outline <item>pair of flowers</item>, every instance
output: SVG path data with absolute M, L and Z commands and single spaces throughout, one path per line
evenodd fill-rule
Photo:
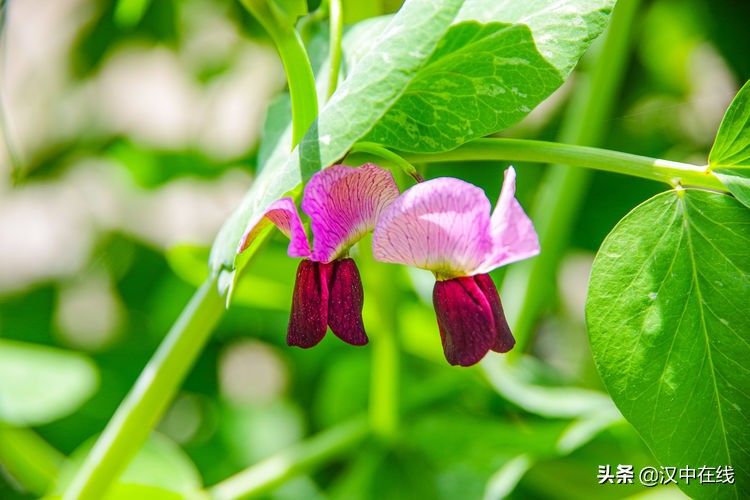
M 487 272 L 500 266 L 536 255 L 539 251 L 538 239 L 531 222 L 515 198 L 515 172 L 512 167 L 507 170 L 498 203 L 491 215 L 490 201 L 481 189 L 455 178 L 439 178 L 420 183 L 400 194 L 390 172 L 370 162 L 358 168 L 335 165 L 316 173 L 305 187 L 301 208 L 309 217 L 313 239 L 312 248 L 292 198 L 278 199 L 260 216 L 250 222 L 238 250 L 243 251 L 266 225 L 273 222 L 290 240 L 288 256 L 303 258 L 297 271 L 287 338 L 287 344 L 309 349 L 322 340 L 329 326 L 336 336 L 355 346 L 368 343 L 362 319 L 363 289 L 356 263 L 347 256 L 349 248 L 372 230 L 373 255 L 377 261 L 409 265 L 432 271 L 436 278 L 433 300 L 446 359 L 453 365 L 471 366 L 483 358 L 488 351 L 508 352 L 515 342 L 505 319 L 498 293 Z

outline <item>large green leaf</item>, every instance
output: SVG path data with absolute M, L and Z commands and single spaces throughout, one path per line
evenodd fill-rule
M 525 2 L 466 0 L 453 25 L 416 79 L 412 82 L 389 112 L 365 139 L 405 151 L 428 152 L 449 150 L 469 140 L 502 130 L 516 123 L 561 85 L 593 39 L 603 31 L 613 4 L 612 0 L 561 1 L 541 0 Z
M 732 466 L 736 475 L 734 484 L 700 485 L 696 480 L 679 486 L 696 498 L 750 498 L 750 306 L 750 212 L 731 196 L 695 190 L 661 193 L 636 208 L 619 223 L 604 242 L 593 265 L 586 311 L 592 350 L 604 382 L 621 412 L 636 428 L 664 467 Z
M 527 26 L 495 23 L 481 24 L 474 22 L 464 22 L 451 27 L 424 67 L 385 116 L 366 137 L 367 141 L 384 144 L 392 148 L 408 151 L 439 151 L 451 149 L 472 139 L 501 130 L 517 122 L 562 84 L 563 80 L 556 69 L 537 52 L 531 32 Z
M 709 166 L 714 173 L 741 202 L 750 207 L 750 81 L 748 81 L 739 92 L 728 109 L 722 121 L 715 141 L 709 156 Z
M 307 179 L 315 172 L 341 158 L 355 142 L 365 135 L 395 101 L 424 64 L 424 54 L 431 54 L 453 20 L 461 5 L 461 0 L 443 0 L 439 1 L 413 0 L 406 3 L 387 25 L 378 42 L 358 63 L 321 111 L 319 116 L 298 147 L 290 153 L 281 144 L 271 156 L 239 207 L 228 220 L 218 235 L 213 247 L 210 262 L 213 272 L 233 269 L 238 243 L 249 221 L 258 215 L 271 203 Z M 222 280 L 228 287 L 230 280 Z
M 92 395 L 98 386 L 98 372 L 94 364 L 83 355 L 49 347 L 6 340 L 0 340 L 0 421 L 20 426 L 38 425 L 48 423 L 72 413 Z

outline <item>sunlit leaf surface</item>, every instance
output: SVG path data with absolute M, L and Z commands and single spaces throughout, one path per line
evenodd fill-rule
M 741 202 L 750 207 L 750 80 L 739 92 L 725 114 L 709 157 L 709 165 L 714 173 Z
M 706 498 L 747 498 L 750 493 L 750 307 L 750 212 L 730 196 L 694 190 L 660 194 L 636 208 L 617 225 L 602 246 L 593 267 L 587 305 L 587 319 L 593 353 L 603 379 L 619 409 L 640 433 L 664 467 L 733 466 L 737 482 L 709 488 L 696 482 L 679 484 L 688 494 Z

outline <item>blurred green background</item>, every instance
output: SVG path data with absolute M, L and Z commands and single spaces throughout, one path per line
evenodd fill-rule
M 213 237 L 252 181 L 266 108 L 285 87 L 281 64 L 261 29 L 237 2 L 225 0 L 147 0 L 141 17 L 109 0 L 23 0 L 4 3 L 0 72 L 3 137 L 0 166 L 0 499 L 35 498 L 8 460 L 11 430 L 30 428 L 61 454 L 76 456 L 100 432 L 207 271 L 206 260 Z M 497 371 L 453 368 L 444 361 L 431 302 L 431 275 L 373 263 L 363 250 L 358 259 L 365 287 L 365 325 L 396 329 L 401 350 L 399 387 L 402 418 L 395 443 L 372 438 L 265 495 L 269 498 L 560 498 L 683 497 L 674 488 L 597 484 L 598 465 L 659 466 L 633 429 L 604 404 L 600 412 L 586 410 L 598 394 L 586 391 L 579 402 L 564 391 L 580 388 L 603 391 L 588 349 L 583 312 L 589 269 L 596 249 L 614 224 L 634 206 L 666 186 L 613 174 L 595 173 L 555 277 L 556 290 L 536 324 L 528 354 L 512 367 L 499 363 Z M 158 428 L 158 434 L 128 473 L 133 480 L 188 492 L 213 484 L 305 437 L 367 413 L 371 387 L 371 349 L 349 347 L 330 335 L 312 351 L 286 347 L 285 338 L 296 261 L 286 257 L 284 236 L 276 234 L 250 267 L 234 302 Z M 726 106 L 750 73 L 749 2 L 657 0 L 643 3 L 636 19 L 625 79 L 601 146 L 642 155 L 703 164 Z M 528 118 L 502 135 L 554 140 L 579 76 L 575 75 Z M 503 164 L 430 165 L 425 176 L 452 175 L 484 187 L 491 201 L 497 198 Z M 399 1 L 344 1 L 345 23 L 397 10 Z M 520 203 L 532 207 L 544 166 L 517 164 Z M 317 32 L 319 20 L 302 25 L 302 34 Z

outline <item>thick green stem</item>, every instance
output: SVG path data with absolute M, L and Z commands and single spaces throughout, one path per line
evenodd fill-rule
M 57 478 L 60 466 L 66 458 L 30 429 L 14 427 L 0 423 L 0 463 L 9 474 L 22 486 L 35 495 L 42 496 L 46 493 Z
M 152 358 L 141 373 L 133 388 L 117 410 L 91 451 L 64 496 L 65 500 L 99 499 L 104 497 L 106 492 L 140 448 L 172 399 L 206 342 L 213 328 L 225 310 L 223 302 L 217 291 L 215 279 L 208 279 L 196 292 Z
M 707 166 L 700 166 L 641 156 L 598 148 L 544 141 L 506 138 L 487 138 L 474 140 L 447 152 L 430 154 L 412 153 L 404 154 L 404 159 L 416 163 L 495 160 L 532 162 L 561 164 L 634 176 L 667 183 L 674 187 L 678 185 L 697 187 L 727 192 L 727 190 L 718 178 L 709 171 Z M 353 150 L 360 150 L 360 143 Z
M 369 237 L 358 244 L 360 252 L 359 259 L 362 263 L 362 268 L 366 274 L 363 280 L 367 285 L 367 292 L 364 315 L 369 320 L 367 325 L 371 340 L 372 365 L 371 370 L 369 411 L 372 430 L 375 435 L 387 442 L 395 440 L 399 427 L 400 414 L 399 393 L 400 353 L 396 336 L 397 320 L 395 313 L 398 306 L 396 297 L 393 292 L 394 273 L 395 269 L 390 266 L 383 266 L 375 261 L 372 255 L 372 247 Z
M 330 61 L 329 78 L 327 94 L 329 99 L 337 87 L 342 56 L 343 17 L 341 0 L 329 0 L 329 32 Z
M 232 500 L 245 498 L 267 492 L 290 478 L 300 474 L 334 457 L 363 440 L 368 434 L 368 420 L 363 416 L 327 430 L 290 448 L 276 454 L 248 468 L 208 489 L 209 497 L 215 500 Z
M 292 124 L 293 128 L 292 147 L 297 145 L 317 116 L 318 112 L 317 95 L 313 71 L 303 43 L 301 39 L 289 20 L 283 19 L 271 8 L 266 0 L 242 0 L 243 5 L 256 17 L 272 39 L 280 56 L 286 75 L 289 88 L 292 110 Z

